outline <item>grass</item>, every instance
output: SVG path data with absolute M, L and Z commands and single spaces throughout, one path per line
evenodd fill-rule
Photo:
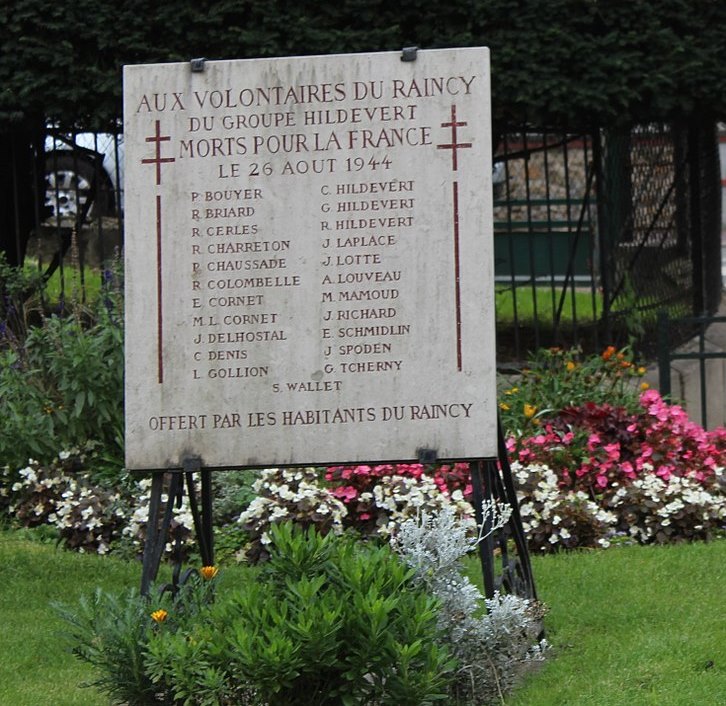
M 532 558 L 540 597 L 551 607 L 545 626 L 554 649 L 550 660 L 505 701 L 508 706 L 715 706 L 726 702 L 726 615 L 722 609 L 726 575 L 726 539 L 711 543 L 660 547 L 626 547 Z M 109 558 L 75 554 L 30 540 L 25 532 L 0 531 L 0 555 L 5 579 L 0 585 L 0 641 L 3 657 L 0 661 L 0 703 L 16 706 L 106 706 L 108 702 L 99 692 L 78 685 L 92 679 L 92 671 L 62 649 L 62 625 L 49 606 L 53 600 L 72 605 L 80 595 L 91 593 L 97 585 L 111 591 L 138 585 L 141 566 Z M 233 583 L 245 569 L 237 568 L 224 571 L 226 580 Z M 477 563 L 472 558 L 472 572 L 476 575 Z
M 97 268 L 87 267 L 83 268 L 83 272 L 77 267 L 67 265 L 57 269 L 45 285 L 44 298 L 49 305 L 55 306 L 60 302 L 62 293 L 67 302 L 77 302 L 92 303 L 99 299 L 102 288 L 102 278 L 101 271 Z M 27 259 L 24 268 L 26 273 L 31 275 L 39 273 L 37 261 Z M 47 268 L 47 263 L 43 266 Z
M 562 297 L 562 287 L 521 285 L 513 291 L 510 287 L 496 287 L 495 294 L 496 320 L 498 324 L 517 323 L 521 324 L 538 322 L 543 326 L 552 325 Z M 560 318 L 561 323 L 568 324 L 575 322 L 582 324 L 596 322 L 602 314 L 602 294 L 583 289 L 568 290 L 565 295 Z
M 658 547 L 629 547 L 534 558 L 533 567 L 541 599 L 551 607 L 547 621 L 548 639 L 554 644 L 554 657 L 505 703 L 509 706 L 677 706 L 726 704 L 726 614 L 722 606 L 726 581 L 726 540 L 707 543 Z
M 37 706 L 42 703 L 57 706 L 106 706 L 109 700 L 96 691 L 78 686 L 92 679 L 94 672 L 63 649 L 59 633 L 63 626 L 49 606 L 52 601 L 75 603 L 82 594 L 90 593 L 96 585 L 112 591 L 138 582 L 139 570 L 137 566 L 94 556 L 75 554 L 58 549 L 52 544 L 43 544 L 23 538 L 23 534 L 4 531 L 0 535 L 0 564 L 4 567 L 3 580 L 0 584 L 0 644 L 3 650 L 0 665 L 0 704 L 11 706 Z

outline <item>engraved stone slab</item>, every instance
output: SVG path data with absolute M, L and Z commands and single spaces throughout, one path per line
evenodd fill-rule
M 126 464 L 129 469 L 179 468 L 185 455 L 200 455 L 204 467 L 227 467 L 413 460 L 426 448 L 442 459 L 496 457 L 496 415 L 488 49 L 420 50 L 415 61 L 402 62 L 400 52 L 209 62 L 198 73 L 187 63 L 124 67 L 126 210 Z

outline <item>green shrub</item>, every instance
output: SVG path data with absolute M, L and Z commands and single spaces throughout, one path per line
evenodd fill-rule
M 439 645 L 438 602 L 413 581 L 413 572 L 388 548 L 362 545 L 351 538 L 303 531 L 287 523 L 270 527 L 272 558 L 252 580 L 227 593 L 216 590 L 214 604 L 208 602 L 214 587 L 200 578 L 188 582 L 174 598 L 167 594 L 161 602 L 149 602 L 135 593 L 120 599 L 97 594 L 93 601 L 85 601 L 77 613 L 64 608 L 62 615 L 71 626 L 70 644 L 78 657 L 97 666 L 103 672 L 96 685 L 120 702 L 154 704 L 305 706 L 344 705 L 421 706 L 445 699 L 455 664 L 446 649 Z
M 525 672 L 544 659 L 548 644 L 540 636 L 546 607 L 539 602 L 497 592 L 488 600 L 463 572 L 462 559 L 475 549 L 477 542 L 487 538 L 483 533 L 478 539 L 471 539 L 451 506 L 433 514 L 422 512 L 419 517 L 403 521 L 394 540 L 394 547 L 402 558 L 414 571 L 414 581 L 440 600 L 439 623 L 442 643 L 448 647 L 458 662 L 450 687 L 449 703 L 477 705 L 503 703 L 505 695 Z M 484 524 L 491 523 L 490 533 L 501 529 L 509 519 L 509 510 L 492 502 L 482 505 Z
M 90 598 L 82 598 L 77 608 L 71 609 L 58 605 L 57 610 L 67 627 L 66 639 L 73 653 L 80 659 L 98 668 L 99 676 L 92 684 L 108 695 L 113 703 L 144 704 L 164 703 L 155 699 L 155 688 L 144 669 L 143 649 L 154 626 L 150 618 L 147 600 L 134 591 L 130 591 L 120 597 L 97 590 Z
M 121 323 L 120 299 L 108 299 L 99 308 L 90 325 L 85 314 L 75 312 L 65 317 L 53 316 L 43 320 L 42 324 L 28 329 L 23 338 L 6 339 L 0 349 L 0 408 L 3 420 L 3 433 L 0 437 L 0 464 L 16 469 L 26 464 L 31 457 L 46 462 L 55 457 L 59 451 L 78 446 L 87 441 L 97 442 L 103 450 L 99 455 L 102 469 L 104 464 L 115 471 L 121 467 L 123 452 L 123 331 Z
M 565 350 L 559 348 L 541 349 L 534 354 L 518 376 L 500 379 L 499 409 L 504 429 L 515 435 L 530 433 L 545 419 L 568 407 L 591 403 L 597 404 L 604 403 L 622 407 L 633 413 L 639 408 L 640 378 L 646 373 L 645 368 L 636 363 L 630 350 L 626 348 L 618 351 L 610 345 L 600 355 L 586 356 L 577 348 Z

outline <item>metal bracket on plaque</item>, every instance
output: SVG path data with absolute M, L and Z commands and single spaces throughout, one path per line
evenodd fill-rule
M 402 62 L 411 62 L 416 61 L 417 57 L 418 47 L 414 46 L 410 47 L 404 47 L 402 50 L 401 56 L 400 58 Z
M 416 451 L 417 458 L 420 464 L 431 464 L 435 463 L 438 459 L 438 449 L 422 448 L 418 448 Z
M 201 57 L 199 58 L 195 58 L 191 59 L 190 63 L 191 71 L 197 73 L 204 72 L 206 67 L 206 58 Z

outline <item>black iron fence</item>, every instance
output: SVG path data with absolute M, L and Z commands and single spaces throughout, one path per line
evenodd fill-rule
M 681 398 L 685 393 L 693 398 L 695 408 L 689 408 L 690 415 L 699 421 L 705 429 L 723 425 L 725 416 L 724 401 L 725 384 L 723 377 L 726 350 L 708 340 L 710 326 L 723 326 L 726 322 L 726 316 L 695 316 L 672 319 L 666 311 L 660 311 L 658 318 L 658 355 L 659 391 L 662 396 L 675 402 L 688 405 L 688 400 Z M 680 380 L 679 389 L 674 397 L 672 382 L 673 374 L 672 365 L 674 361 L 692 361 L 695 368 L 689 380 Z M 673 349 L 673 331 L 687 331 L 690 338 L 689 345 L 680 349 Z
M 529 352 L 543 346 L 576 346 L 595 351 L 606 345 L 632 343 L 647 357 L 655 354 L 657 311 L 666 310 L 672 317 L 715 312 L 721 296 L 720 249 L 720 186 L 715 123 L 694 121 L 685 124 L 641 124 L 630 129 L 569 132 L 508 129 L 495 149 L 494 244 L 498 359 L 502 364 L 524 360 Z M 12 262 L 25 258 L 26 266 L 37 267 L 49 280 L 56 278 L 61 303 L 81 281 L 79 296 L 86 297 L 92 279 L 119 256 L 123 245 L 123 137 L 107 133 L 68 133 L 49 129 L 27 150 L 9 149 L 3 170 L 6 193 L 0 197 L 16 216 L 3 222 L 2 246 Z M 25 227 L 29 208 L 35 227 Z
M 647 124 L 624 130 L 599 130 L 587 133 L 508 132 L 497 149 L 499 185 L 495 194 L 495 259 L 498 350 L 499 362 L 521 360 L 530 351 L 543 346 L 576 346 L 595 351 L 606 345 L 633 344 L 644 356 L 654 356 L 658 310 L 666 310 L 673 316 L 714 312 L 721 296 L 720 249 L 720 218 L 721 196 L 715 124 L 693 122 L 687 125 Z

